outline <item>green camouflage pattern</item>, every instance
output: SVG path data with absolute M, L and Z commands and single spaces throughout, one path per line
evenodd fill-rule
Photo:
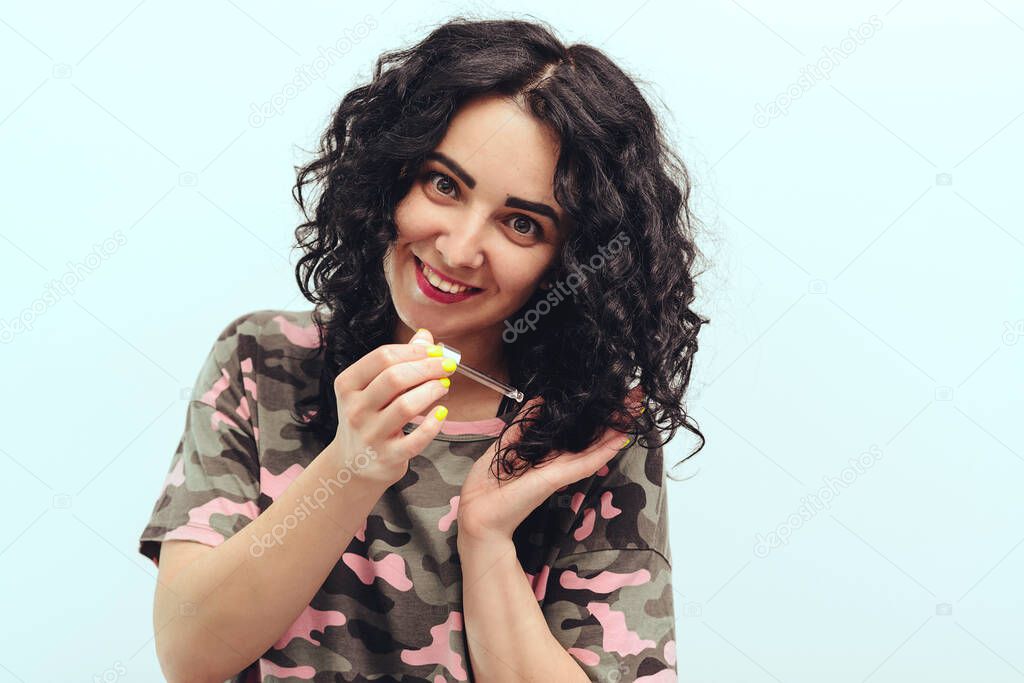
M 407 475 L 384 493 L 304 612 L 271 648 L 228 683 L 379 681 L 419 681 L 430 683 L 473 680 L 462 618 L 462 579 L 456 543 L 458 495 L 469 468 L 495 440 L 500 428 L 514 417 L 516 408 L 498 417 L 472 422 L 448 422 L 427 449 L 411 460 Z M 675 682 L 675 625 L 663 450 L 642 448 L 635 440 L 593 476 L 563 488 L 534 511 L 518 528 L 513 539 L 519 560 L 552 633 L 594 681 Z M 213 546 L 240 532 L 278 497 L 325 445 L 297 429 L 290 414 L 297 400 L 316 393 L 319 374 L 316 334 L 310 311 L 259 310 L 237 317 L 220 333 L 201 368 L 186 411 L 184 431 L 139 544 L 139 552 L 158 564 L 160 543 L 165 540 L 190 540 Z M 252 538 L 250 561 L 257 562 L 264 539 Z M 423 416 L 403 427 L 408 434 Z

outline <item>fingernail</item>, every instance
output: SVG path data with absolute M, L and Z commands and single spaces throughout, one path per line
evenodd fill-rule
M 445 359 L 442 364 L 443 369 L 447 372 L 452 372 L 456 370 L 457 366 L 456 361 L 449 359 Z
M 443 378 L 439 378 L 439 380 L 438 380 L 445 388 L 449 388 L 451 384 L 451 380 L 449 378 L 445 377 Z
M 444 406 L 439 406 L 434 413 L 434 417 L 439 421 L 443 421 L 448 413 L 448 409 Z
M 627 438 L 620 448 L 624 448 L 629 445 L 632 440 L 632 438 Z
M 428 356 L 435 357 L 441 357 L 443 354 L 443 350 L 441 346 L 435 344 L 429 346 L 427 350 Z

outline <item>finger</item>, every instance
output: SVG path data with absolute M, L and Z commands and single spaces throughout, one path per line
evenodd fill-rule
M 597 454 L 603 454 L 609 449 L 616 452 L 625 446 L 624 442 L 628 439 L 632 440 L 630 436 L 613 428 L 607 427 L 604 432 L 593 444 L 578 452 L 559 451 L 559 456 L 563 458 L 563 462 L 573 462 L 593 457 Z
M 428 362 L 425 366 L 418 364 L 414 365 L 415 370 L 406 369 L 400 374 L 394 371 L 395 375 L 385 375 L 391 368 L 386 368 L 374 378 L 363 390 L 367 393 L 363 398 L 367 407 L 376 411 L 381 410 L 417 383 L 422 383 L 442 376 L 437 371 L 436 363 Z M 417 348 L 426 348 L 428 357 L 439 357 L 440 355 L 434 347 L 433 335 L 426 328 L 418 328 L 410 340 L 409 344 Z M 396 367 L 399 363 L 395 363 L 390 367 Z M 414 375 L 407 374 L 415 371 Z
M 558 455 L 539 466 L 528 469 L 522 476 L 507 483 L 507 494 L 521 501 L 531 509 L 536 508 L 556 492 L 571 484 L 591 476 L 609 461 L 620 451 L 625 437 L 617 431 L 613 436 L 605 438 L 589 448 L 578 453 L 558 452 Z
M 340 373 L 335 383 L 336 388 L 341 392 L 360 391 L 364 389 L 389 366 L 397 363 L 428 358 L 427 347 L 419 344 L 384 344 L 360 358 Z
M 434 340 L 432 334 L 427 330 L 423 328 L 419 328 L 413 336 L 410 341 L 411 344 L 426 345 L 428 346 L 434 344 Z
M 400 413 L 411 406 L 402 405 L 404 394 L 419 385 L 447 377 L 455 371 L 452 365 L 450 370 L 446 370 L 444 366 L 449 360 L 439 356 L 410 361 L 401 362 L 386 368 L 365 388 L 360 397 L 360 408 L 370 412 L 381 412 L 398 400 Z M 446 382 L 450 385 L 451 379 Z
M 402 428 L 416 416 L 424 414 L 429 407 L 444 397 L 450 389 L 436 378 L 430 378 L 406 391 L 393 400 L 382 410 L 376 411 L 375 421 L 369 425 L 370 434 L 381 438 L 400 437 Z M 432 417 L 428 415 L 425 421 L 429 421 Z
M 562 452 L 551 464 L 558 469 L 549 477 L 562 487 L 593 475 L 630 444 L 634 443 L 633 439 L 624 433 L 609 428 L 605 436 L 592 446 L 582 451 L 576 453 Z
M 521 477 L 506 484 L 516 489 L 523 488 L 516 494 L 525 498 L 536 506 L 548 497 L 568 485 L 593 474 L 616 454 L 625 438 L 621 433 L 609 429 L 608 432 L 615 432 L 611 437 L 607 435 L 592 446 L 579 452 L 554 451 L 555 455 L 539 465 L 528 469 Z
M 407 459 L 411 459 L 425 450 L 439 433 L 446 418 L 437 419 L 438 410 L 434 410 L 409 434 L 399 438 L 400 447 Z

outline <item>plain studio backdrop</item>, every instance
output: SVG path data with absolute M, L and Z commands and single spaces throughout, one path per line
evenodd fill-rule
M 1017 421 L 1024 410 L 1024 230 L 1019 163 L 1024 146 L 1024 7 L 1008 0 L 970 0 L 938 6 L 919 0 L 831 3 L 666 2 L 524 3 L 390 2 L 356 8 L 339 3 L 129 2 L 33 4 L 0 6 L 0 188 L 0 374 L 4 382 L 0 455 L 1 682 L 161 680 L 150 621 L 156 568 L 137 552 L 137 540 L 158 495 L 183 426 L 188 391 L 215 336 L 237 314 L 262 308 L 308 309 L 293 280 L 294 166 L 306 160 L 339 97 L 368 78 L 377 55 L 420 39 L 436 24 L 455 15 L 544 19 L 566 40 L 599 46 L 639 81 L 694 175 L 694 210 L 706 224 L 699 243 L 713 264 L 699 280 L 697 309 L 713 321 L 702 330 L 688 405 L 709 443 L 674 473 L 694 478 L 668 486 L 680 681 L 1020 681 L 1024 676 L 1020 634 L 1024 565 L 1024 436 Z M 695 447 L 694 437 L 682 429 L 664 451 L 670 467 Z

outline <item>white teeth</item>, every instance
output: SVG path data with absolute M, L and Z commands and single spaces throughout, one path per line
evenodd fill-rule
M 467 287 L 454 285 L 442 279 L 425 263 L 423 263 L 423 272 L 425 277 L 433 286 L 446 292 L 456 294 L 464 292 L 471 289 Z

